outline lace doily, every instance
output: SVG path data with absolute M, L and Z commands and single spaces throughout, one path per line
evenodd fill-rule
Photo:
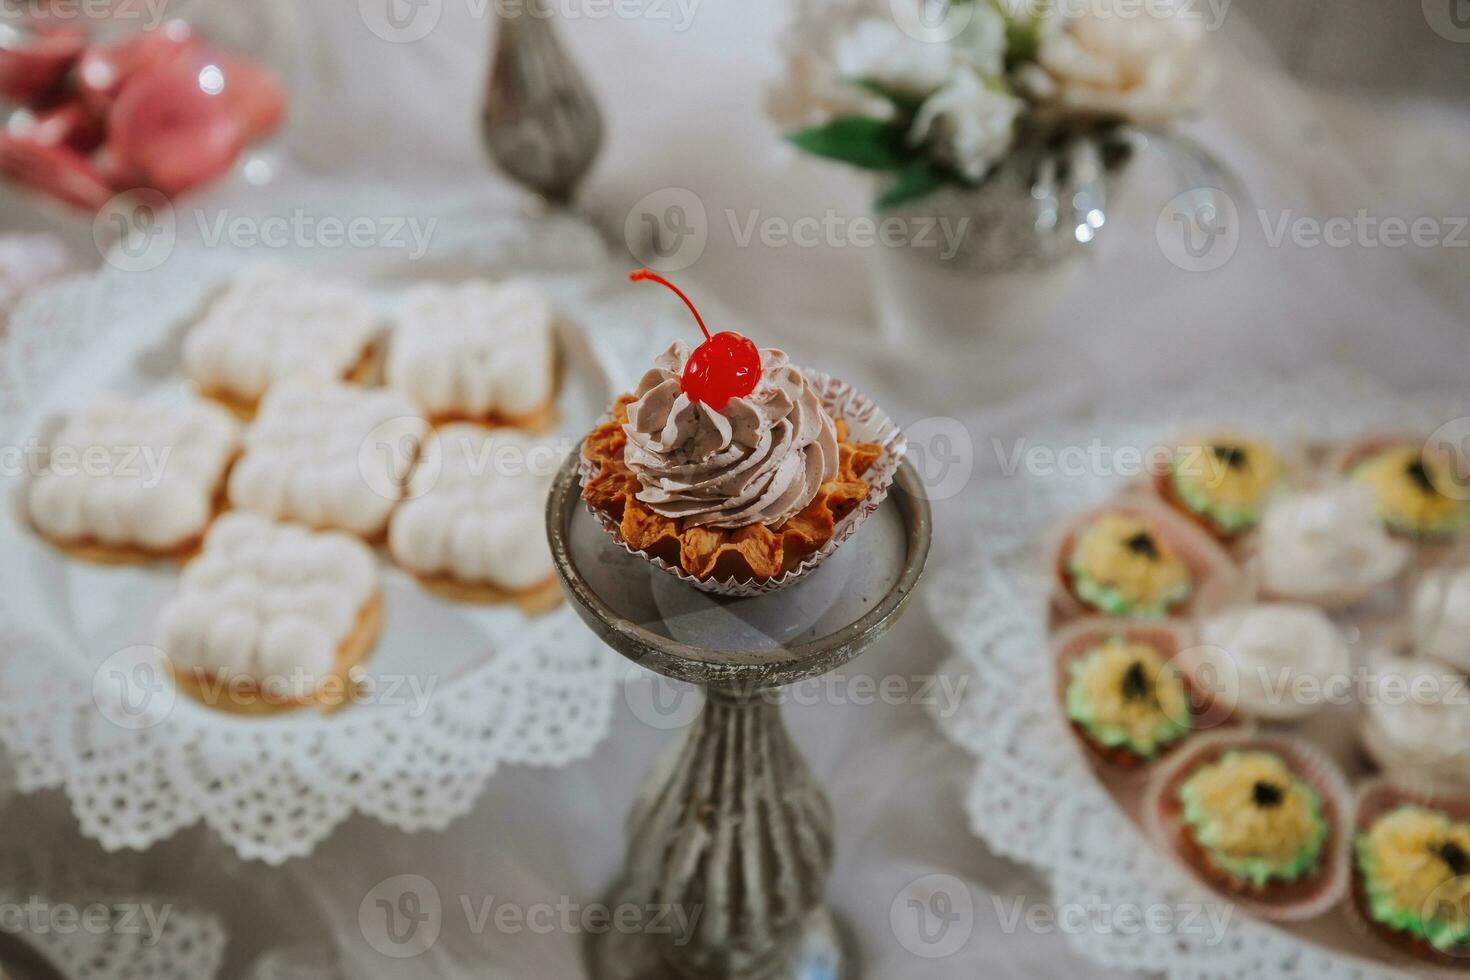
M 411 648 L 421 644 L 437 686 L 394 704 L 355 705 L 332 716 L 305 710 L 266 719 L 232 718 L 181 700 L 140 723 L 116 724 L 106 680 L 106 661 L 122 644 L 106 631 L 132 593 L 121 588 L 98 595 L 64 576 L 36 584 L 28 571 L 15 572 L 0 596 L 0 736 L 12 755 L 20 791 L 63 787 L 83 831 L 110 849 L 143 849 L 193 823 L 204 821 L 240 856 L 275 863 L 307 854 L 354 811 L 407 831 L 442 827 L 468 811 L 501 764 L 560 766 L 588 755 L 608 732 L 616 689 L 616 662 L 566 607 L 528 623 L 511 609 L 441 614 L 401 572 L 383 568 L 388 603 L 410 596 Z M 7 445 L 25 444 L 42 416 L 67 407 L 55 390 L 106 382 L 119 350 L 131 351 L 140 362 L 129 382 L 146 384 L 175 372 L 166 340 L 247 257 L 227 250 L 191 251 L 180 246 L 156 271 L 135 273 L 106 267 L 97 275 L 65 279 L 36 291 L 17 311 L 0 346 L 0 431 Z M 553 292 L 578 318 L 597 308 L 598 335 L 588 343 L 610 352 L 642 349 L 648 322 L 597 307 L 601 246 L 580 226 L 508 221 L 476 228 L 474 235 L 439 234 L 428 257 L 434 275 L 445 276 L 445 262 L 478 274 L 538 273 L 560 278 Z M 365 255 L 368 273 L 401 280 L 418 276 L 416 268 L 383 269 L 382 256 Z M 163 587 L 162 572 L 124 571 L 135 592 Z M 7 507 L 13 510 L 25 474 L 0 474 Z M 94 622 L 71 629 L 67 618 Z M 438 621 L 455 619 L 440 635 Z
M 0 903 L 10 921 L 5 929 L 29 945 L 64 976 L 83 980 L 207 980 L 219 973 L 227 941 L 226 931 L 215 915 L 181 903 L 175 897 L 141 890 L 142 864 L 136 860 L 97 862 L 79 854 L 60 828 L 29 825 L 26 835 L 14 835 L 0 852 Z
M 1050 585 L 1040 544 L 1056 522 L 1117 492 L 1123 479 L 1115 476 L 1002 473 L 990 471 L 971 486 L 973 540 L 966 552 L 979 556 L 931 577 L 925 589 L 930 608 L 953 650 L 943 670 L 967 678 L 962 710 L 935 720 L 951 738 L 979 758 L 965 802 L 972 830 L 999 854 L 1033 865 L 1048 879 L 1057 907 L 1179 906 L 1200 896 L 1167 857 L 1156 851 L 1095 779 L 1074 740 L 1063 737 L 1049 671 L 1039 664 L 1047 647 L 1044 613 Z M 1301 438 L 1334 439 L 1385 431 L 1429 432 L 1448 420 L 1470 415 L 1470 404 L 1461 399 L 1404 401 L 1359 378 L 1325 376 L 1274 382 L 1257 379 L 1213 391 L 1149 398 L 1094 422 L 1075 421 L 1024 442 L 1029 447 L 1149 447 L 1194 427 L 1238 426 L 1288 444 Z M 1067 933 L 1071 946 L 1106 967 L 1157 972 L 1175 980 L 1244 980 L 1261 976 L 1345 979 L 1387 976 L 1388 968 L 1307 944 L 1265 923 L 1234 914 L 1221 937 L 1212 930 L 1135 931 L 1074 930 Z M 989 434 L 984 418 L 972 431 Z

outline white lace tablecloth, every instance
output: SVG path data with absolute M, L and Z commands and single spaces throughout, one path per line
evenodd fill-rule
M 1126 201 L 1077 302 L 1037 331 L 1035 346 L 1014 365 L 977 360 L 967 383 L 898 368 L 872 344 L 865 261 L 860 249 L 743 246 L 733 233 L 751 220 L 851 213 L 836 171 L 780 155 L 760 106 L 763 84 L 776 74 L 773 38 L 788 14 L 784 0 L 698 4 L 689 31 L 674 33 L 667 21 L 586 18 L 566 24 L 565 39 L 600 95 L 609 123 L 605 152 L 587 185 L 588 204 L 619 228 L 633 203 L 664 188 L 688 188 L 700 197 L 712 222 L 706 254 L 679 279 L 715 323 L 784 345 L 795 358 L 861 384 L 903 425 L 934 417 L 930 432 L 965 433 L 979 473 L 994 465 L 992 446 L 1098 411 L 1117 394 L 1188 379 L 1269 375 L 1284 384 L 1324 362 L 1352 369 L 1402 394 L 1461 383 L 1470 360 L 1470 279 L 1463 254 L 1368 250 L 1278 250 L 1250 241 L 1220 275 L 1187 274 L 1162 260 L 1152 235 L 1161 204 L 1144 189 Z M 350 816 L 309 856 L 275 868 L 241 860 L 203 828 L 184 829 L 143 855 L 151 883 L 219 913 L 231 935 L 221 976 L 257 978 L 582 978 L 579 932 L 488 928 L 477 915 L 487 900 L 520 908 L 595 900 L 610 883 L 622 857 L 622 818 L 652 760 L 680 734 L 677 725 L 645 723 L 648 692 L 636 683 L 614 699 L 609 736 L 587 761 L 551 772 L 512 765 L 497 772 L 493 791 L 442 831 L 408 834 L 361 815 Z M 939 980 L 1110 977 L 1056 928 L 1015 925 L 1014 913 L 1049 907 L 1053 876 L 990 848 L 972 832 L 966 808 L 975 762 L 938 731 L 923 703 L 864 703 L 819 692 L 788 708 L 789 725 L 835 805 L 838 855 L 829 898 L 851 925 L 869 977 Z M 349 5 L 310 5 L 324 114 L 312 128 L 314 166 L 228 205 L 342 214 L 391 214 L 442 206 L 445 187 L 460 199 L 463 220 L 444 219 L 437 234 L 475 241 L 485 212 L 513 207 L 514 194 L 488 176 L 474 127 L 488 25 L 473 14 L 491 5 L 445 1 L 438 30 L 417 45 L 385 45 L 364 28 Z M 1323 116 L 1315 102 L 1270 67 L 1228 64 L 1219 103 L 1197 129 L 1258 194 L 1257 206 L 1336 216 L 1376 207 L 1447 215 L 1464 205 L 1463 113 Z M 405 874 L 427 880 L 440 900 L 438 940 L 421 956 L 395 960 L 374 949 L 360 916 Z M 955 650 L 920 602 L 887 640 L 844 673 L 846 679 L 932 675 Z M 894 929 L 916 883 L 935 875 L 970 897 L 968 923 L 938 957 L 915 954 Z M 924 591 L 963 582 L 971 535 L 941 533 Z M 1025 374 L 1031 394 L 1005 410 L 977 414 L 989 395 L 983 379 L 1012 369 Z M 936 506 L 940 528 L 966 528 L 991 484 L 981 479 Z M 30 796 L 26 825 L 74 821 L 63 792 Z M 1144 952 L 1112 950 L 1108 962 L 1143 969 Z M 1075 895 L 1097 877 L 1082 868 L 1063 894 Z M 1018 526 L 1046 501 L 1016 500 Z M 121 859 L 82 842 L 97 863 Z

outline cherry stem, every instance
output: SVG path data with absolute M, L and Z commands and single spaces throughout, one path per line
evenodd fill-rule
M 646 268 L 642 268 L 629 274 L 629 282 L 653 281 L 661 284 L 674 292 L 685 304 L 691 312 L 707 340 L 711 339 L 711 335 L 697 309 L 683 291 L 663 277 Z

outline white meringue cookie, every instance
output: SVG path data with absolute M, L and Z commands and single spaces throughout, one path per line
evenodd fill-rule
M 1377 518 L 1363 488 L 1345 482 L 1326 488 L 1280 497 L 1269 503 L 1262 521 L 1260 551 L 1262 583 L 1266 592 L 1275 597 L 1306 601 L 1329 607 L 1354 603 L 1398 576 L 1410 558 L 1410 546 L 1390 536 Z
M 1382 769 L 1395 774 L 1415 774 L 1470 784 L 1470 683 L 1464 675 L 1434 660 L 1378 655 L 1371 662 L 1372 675 L 1363 695 L 1365 714 L 1359 733 L 1364 748 Z
M 1470 674 L 1470 568 L 1430 570 L 1420 581 L 1413 594 L 1410 610 L 1410 625 L 1416 651 L 1423 656 L 1435 657 Z
M 368 297 L 354 285 L 272 265 L 255 269 L 239 276 L 184 339 L 183 362 L 186 374 L 205 391 L 223 393 L 250 403 L 259 398 L 272 384 L 290 377 L 322 382 L 343 379 L 368 351 L 378 329 L 377 316 Z
M 298 680 L 312 687 L 332 669 L 338 649 L 350 636 L 363 609 L 377 596 L 377 563 L 370 549 L 357 539 L 335 532 L 316 532 L 277 523 L 256 514 L 234 510 L 220 517 L 205 539 L 204 551 L 181 575 L 178 593 L 159 611 L 156 629 L 157 642 L 177 667 L 199 669 L 225 679 L 245 677 L 291 691 Z M 318 567 L 324 559 L 333 563 L 338 575 L 305 581 L 288 569 Z M 267 555 L 266 561 L 241 561 Z
M 258 415 L 244 435 L 245 452 L 230 475 L 229 494 L 232 505 L 316 528 L 335 528 L 370 537 L 380 533 L 397 502 L 417 448 L 429 426 L 412 404 L 395 392 L 336 383 L 314 388 L 298 382 L 285 382 L 272 388 L 262 400 Z
M 424 577 L 445 577 L 469 584 L 487 584 L 508 591 L 525 591 L 547 580 L 554 571 L 544 528 L 545 500 L 558 459 L 548 448 L 514 429 L 488 429 L 462 422 L 442 427 L 426 445 L 424 455 L 410 482 L 410 497 L 395 513 L 389 531 L 389 550 L 398 564 Z
M 1286 603 L 1266 603 L 1226 611 L 1202 622 L 1200 629 L 1201 646 L 1188 651 L 1187 661 L 1209 662 L 1225 701 L 1256 717 L 1285 720 L 1305 716 L 1323 706 L 1332 695 L 1333 685 L 1347 681 L 1351 665 L 1348 647 L 1338 627 L 1322 612 L 1311 605 Z
M 543 291 L 528 282 L 516 280 L 497 285 L 477 279 L 454 286 L 435 284 L 419 285 L 406 295 L 385 364 L 386 382 L 434 416 L 513 419 L 536 414 L 551 402 L 553 385 L 553 310 Z
M 213 513 L 216 493 L 239 444 L 239 426 L 229 414 L 215 405 L 199 401 L 139 400 L 113 396 L 71 416 L 50 446 L 46 467 L 31 484 L 27 502 L 29 517 L 36 528 L 49 539 L 64 544 L 91 542 L 111 547 L 135 547 L 162 553 L 184 545 L 202 534 Z

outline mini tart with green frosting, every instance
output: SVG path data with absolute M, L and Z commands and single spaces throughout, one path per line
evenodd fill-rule
M 1296 774 L 1279 755 L 1264 750 L 1229 750 L 1216 761 L 1198 767 L 1179 787 L 1177 793 L 1187 831 L 1214 875 L 1238 890 L 1259 892 L 1276 885 L 1293 883 L 1317 874 L 1322 869 L 1329 829 L 1321 798 L 1316 790 Z
M 1352 479 L 1368 488 L 1376 514 L 1392 532 L 1409 537 L 1424 539 L 1445 539 L 1459 537 L 1470 524 L 1470 504 L 1443 493 L 1440 488 L 1454 486 L 1451 463 L 1444 458 L 1424 452 L 1422 446 L 1409 443 L 1391 445 L 1361 459 L 1351 469 Z
M 1192 727 L 1189 690 L 1182 674 L 1151 644 L 1117 636 L 1102 641 L 1068 665 L 1064 704 L 1068 719 L 1109 759 L 1127 767 L 1153 759 L 1188 735 Z
M 1170 458 L 1166 490 L 1168 498 L 1220 537 L 1234 538 L 1257 526 L 1267 499 L 1283 478 L 1283 465 L 1274 451 L 1259 442 L 1235 436 L 1219 436 L 1176 447 Z
M 1066 574 L 1072 592 L 1083 604 L 1110 615 L 1158 618 L 1190 597 L 1193 586 L 1189 567 L 1149 519 L 1121 511 L 1104 511 L 1078 532 L 1066 561 Z
M 1357 835 L 1354 844 L 1360 910 L 1379 928 L 1385 930 L 1437 954 L 1464 956 L 1470 953 L 1470 823 L 1455 821 L 1445 812 L 1408 802 L 1381 815 Z

